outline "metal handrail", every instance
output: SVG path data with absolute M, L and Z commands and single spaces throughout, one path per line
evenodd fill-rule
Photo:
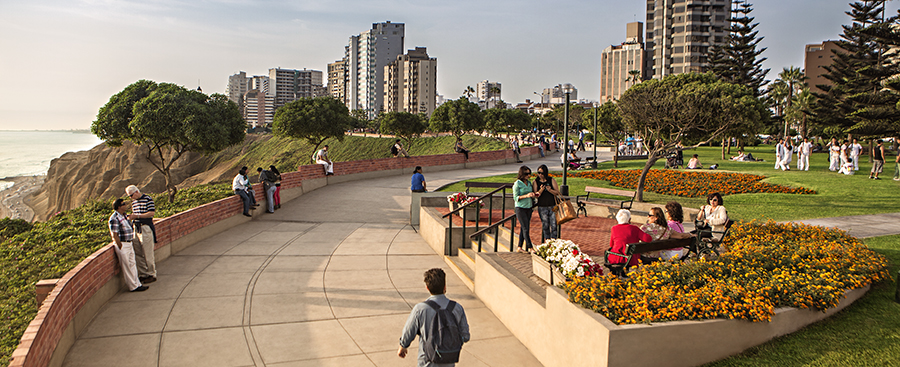
M 507 184 L 500 187 L 490 192 L 479 197 L 475 200 L 454 210 L 449 213 L 442 216 L 442 218 L 445 218 L 453 214 L 454 214 L 468 206 L 478 202 L 488 196 L 492 196 L 495 193 L 502 190 L 504 191 L 504 200 L 505 198 L 505 189 L 513 187 L 513 184 Z
M 471 205 L 481 205 L 480 203 L 483 199 L 488 198 L 489 206 L 488 224 L 491 224 L 493 212 L 493 195 L 499 191 L 503 191 L 502 196 L 502 209 L 503 215 L 505 215 L 506 205 L 506 189 L 513 187 L 513 184 L 505 184 L 477 198 L 469 203 L 459 207 L 442 216 L 441 218 L 448 218 L 448 226 L 450 235 L 449 240 L 445 242 L 444 254 L 449 256 L 452 252 L 453 230 L 453 220 L 452 215 L 457 213 L 462 210 Z M 465 232 L 467 220 L 465 211 L 464 210 L 462 215 L 463 223 L 463 236 Z M 476 232 L 480 232 L 480 218 L 477 218 L 475 226 Z M 479 252 L 481 249 L 481 241 L 479 241 Z
M 516 220 L 516 214 L 512 214 L 493 224 L 468 236 L 472 241 L 476 236 L 480 236 L 492 229 L 498 229 L 499 226 L 508 221 L 512 219 L 511 233 L 515 234 Z M 499 244 L 499 229 L 497 234 L 494 238 L 494 252 L 498 252 Z M 482 238 L 480 237 L 478 239 L 478 252 L 481 252 L 482 248 Z M 510 244 L 510 251 L 512 251 L 512 238 Z

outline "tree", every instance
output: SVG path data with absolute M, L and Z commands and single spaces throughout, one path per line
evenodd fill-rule
M 800 129 L 802 137 L 808 137 L 808 121 L 813 112 L 814 107 L 816 103 L 816 97 L 811 93 L 809 88 L 805 86 L 798 94 L 793 97 L 793 101 L 786 110 L 785 114 L 786 119 L 800 125 Z
M 831 65 L 824 68 L 828 72 L 824 75 L 833 85 L 816 85 L 823 92 L 814 94 L 820 101 L 814 115 L 816 123 L 826 126 L 826 134 L 836 135 L 850 133 L 865 135 L 877 135 L 883 132 L 886 121 L 876 114 L 869 114 L 877 110 L 874 105 L 883 103 L 889 91 L 882 90 L 881 83 L 890 77 L 890 71 L 885 68 L 882 61 L 885 48 L 873 34 L 874 28 L 883 28 L 889 26 L 883 19 L 884 9 L 884 0 L 851 2 L 851 10 L 847 13 L 852 19 L 852 24 L 844 25 L 840 40 L 836 42 L 839 49 L 834 52 L 835 56 Z
M 597 130 L 613 143 L 614 155 L 614 167 L 617 167 L 618 155 L 618 144 L 626 138 L 625 130 L 625 126 L 616 103 L 609 101 L 596 108 L 597 118 Z M 582 121 L 592 121 L 594 112 L 593 110 L 585 110 L 582 115 Z M 594 136 L 594 144 L 598 143 L 599 137 Z
M 424 133 L 427 127 L 423 119 L 419 115 L 406 112 L 390 112 L 385 114 L 381 118 L 381 125 L 380 127 L 382 132 L 392 134 L 405 140 L 406 142 L 407 152 L 409 152 L 412 146 L 412 140 Z
M 646 176 L 653 164 L 682 142 L 695 147 L 717 138 L 736 126 L 756 124 L 769 116 L 769 111 L 750 89 L 744 86 L 724 82 L 711 73 L 687 73 L 668 76 L 660 80 L 650 80 L 631 87 L 620 98 L 618 105 L 625 127 L 630 131 L 641 132 L 649 152 L 647 161 L 636 186 L 636 200 L 641 201 Z
M 467 131 L 482 131 L 484 128 L 484 121 L 482 112 L 478 105 L 464 98 L 458 98 L 460 99 L 447 101 L 435 110 L 432 114 L 429 124 L 429 129 L 434 132 L 451 132 L 455 137 L 460 137 Z
M 729 34 L 724 45 L 711 47 L 708 58 L 710 70 L 715 74 L 729 82 L 746 86 L 752 90 L 756 97 L 762 96 L 762 88 L 766 84 L 765 77 L 769 69 L 762 70 L 762 64 L 767 58 L 759 56 L 767 49 L 765 47 L 757 49 L 758 44 L 762 41 L 764 37 L 758 37 L 758 33 L 755 29 L 759 23 L 753 23 L 755 19 L 749 15 L 752 11 L 752 5 L 745 0 L 735 0 L 732 12 L 731 24 L 727 29 Z
M 517 109 L 510 109 L 492 108 L 484 111 L 485 128 L 496 133 L 503 132 L 507 133 L 507 139 L 510 133 L 517 132 L 529 127 L 531 120 L 529 114 Z
M 642 81 L 641 72 L 642 71 L 636 70 L 630 70 L 629 72 L 628 70 L 629 77 L 625 79 L 626 83 L 630 82 L 632 86 L 633 85 L 636 84 Z
M 173 84 L 139 80 L 113 96 L 99 111 L 96 120 L 92 123 L 91 131 L 109 146 L 120 146 L 126 141 L 147 146 L 147 160 L 164 176 L 170 202 L 174 201 L 177 189 L 172 181 L 170 170 L 173 164 L 185 153 L 189 151 L 207 154 L 219 151 L 229 146 L 240 143 L 244 139 L 246 125 L 236 104 L 221 94 L 208 95 Z
M 312 155 L 327 138 L 334 138 L 342 142 L 345 132 L 351 128 L 354 120 L 350 115 L 346 106 L 339 100 L 329 97 L 316 97 L 314 98 L 302 98 L 289 103 L 283 106 L 276 111 L 273 124 L 273 133 L 277 136 L 290 137 L 296 139 L 304 139 L 314 147 L 309 155 L 311 164 L 313 162 Z
M 787 95 L 785 101 L 785 111 L 791 108 L 795 95 L 806 86 L 805 80 L 808 79 L 805 75 L 799 68 L 791 66 L 787 68 L 783 68 L 783 70 L 779 75 L 779 80 L 786 84 L 787 88 Z M 785 122 L 783 137 L 788 135 L 788 124 L 786 119 Z

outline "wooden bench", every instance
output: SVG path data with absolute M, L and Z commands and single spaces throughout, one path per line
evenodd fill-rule
M 485 188 L 496 189 L 502 187 L 507 186 L 511 188 L 513 184 L 509 183 L 504 183 L 482 182 L 465 182 L 466 192 L 467 196 L 469 193 L 469 188 Z
M 669 239 L 647 242 L 630 243 L 626 245 L 624 254 L 614 252 L 610 249 L 605 252 L 605 261 L 604 265 L 614 274 L 624 276 L 628 264 L 634 256 L 649 252 L 679 248 L 684 248 L 695 249 L 695 237 L 680 239 Z M 624 263 L 610 263 L 610 255 L 616 255 L 625 258 Z M 683 260 L 686 256 L 678 260 Z
M 587 217 L 586 206 L 588 204 L 605 206 L 617 209 L 631 209 L 636 193 L 637 192 L 631 191 L 603 188 L 590 186 L 586 186 L 585 189 L 586 194 L 576 196 L 576 202 L 578 206 L 577 211 Z M 630 200 L 620 200 L 601 198 L 590 198 L 591 193 L 617 196 L 630 197 Z

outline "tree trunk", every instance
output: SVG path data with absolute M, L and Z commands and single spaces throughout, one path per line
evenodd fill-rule
M 727 150 L 727 155 L 729 155 L 731 154 L 732 142 L 732 138 L 727 138 L 728 143 Z M 723 158 L 724 160 L 724 157 Z
M 870 163 L 874 163 L 873 156 L 875 155 L 871 152 L 874 152 L 874 139 L 869 139 L 869 147 L 868 162 Z
M 643 202 L 643 193 L 646 177 L 651 167 L 655 164 L 658 159 L 656 156 L 655 152 L 650 152 L 648 155 L 648 159 L 642 171 L 637 184 L 636 190 L 635 201 L 639 202 Z
M 725 153 L 726 145 L 728 140 L 727 138 L 723 138 L 722 142 L 721 155 L 721 160 L 725 160 L 725 159 L 726 151 Z
M 618 141 L 614 141 L 614 168 L 618 168 L 617 164 L 618 160 Z
M 171 182 L 171 175 L 169 169 L 165 169 L 163 173 L 165 178 L 168 196 L 169 203 L 175 203 L 175 197 L 177 189 Z

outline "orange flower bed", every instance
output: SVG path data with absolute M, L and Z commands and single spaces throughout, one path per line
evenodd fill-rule
M 816 194 L 816 191 L 800 187 L 796 188 L 761 182 L 766 176 L 738 173 L 693 171 L 659 170 L 650 170 L 645 181 L 645 190 L 661 194 L 688 197 L 702 197 L 712 192 L 718 192 L 723 195 L 750 193 Z M 631 189 L 635 189 L 641 173 L 641 170 L 595 170 L 591 171 L 570 172 L 568 177 L 577 177 L 609 181 L 614 186 Z
M 837 306 L 846 290 L 858 288 L 890 278 L 886 258 L 870 250 L 857 239 L 837 229 L 826 229 L 800 224 L 780 224 L 770 221 L 763 224 L 752 223 L 735 224 L 726 239 L 731 249 L 716 261 L 661 262 L 639 267 L 625 279 L 610 275 L 572 279 L 562 286 L 571 301 L 600 313 L 617 324 L 628 324 L 718 318 L 754 321 L 769 321 L 778 307 L 825 310 Z

